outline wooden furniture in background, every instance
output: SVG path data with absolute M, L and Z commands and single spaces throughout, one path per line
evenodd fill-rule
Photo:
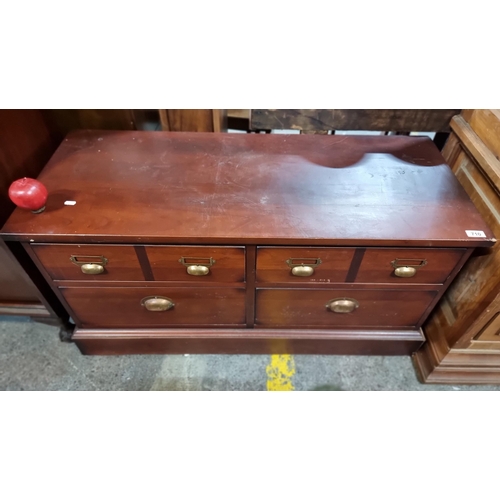
M 428 341 L 414 357 L 415 365 L 422 381 L 429 383 L 500 383 L 500 248 L 497 242 L 494 247 L 476 251 L 450 287 L 423 328 Z M 464 110 L 462 114 L 453 118 L 451 122 L 452 133 L 442 153 L 459 181 L 472 199 L 477 208 L 492 229 L 496 238 L 500 238 L 500 110 Z M 458 218 L 466 215 L 458 213 Z
M 159 109 L 162 131 L 177 131 L 200 132 L 227 132 L 227 110 L 211 109 Z
M 73 337 L 82 352 L 90 354 L 160 353 L 284 353 L 411 354 L 424 340 L 420 326 L 475 247 L 491 246 L 491 232 L 430 139 L 421 137 L 186 133 L 118 131 L 78 131 L 67 137 L 38 178 L 50 190 L 45 212 L 38 215 L 16 208 L 1 232 L 14 250 L 27 252 L 78 326 Z M 483 237 L 467 237 L 466 229 L 484 231 Z M 63 202 L 69 198 L 77 203 L 68 207 Z
M 227 109 L 227 121 L 228 129 L 233 129 L 246 131 L 250 130 L 250 109 Z
M 444 131 L 449 130 L 449 124 L 451 117 L 460 112 L 460 110 L 375 110 L 371 109 L 363 110 L 334 110 L 328 109 L 292 110 L 278 109 L 274 110 L 258 109 L 251 109 L 251 128 L 289 129 L 302 130 L 378 130 L 401 131 Z
M 0 110 L 0 225 L 3 225 L 14 208 L 14 204 L 10 200 L 8 196 L 8 188 L 13 181 L 22 177 L 36 177 L 50 158 L 58 144 L 54 139 L 52 132 L 40 110 Z M 7 245 L 2 242 L 0 246 L 0 315 L 17 315 L 28 316 L 40 321 L 59 324 L 58 312 L 67 318 L 67 314 L 58 304 L 57 299 L 54 305 L 53 297 L 45 298 L 33 281 L 36 277 L 30 278 L 21 266 L 11 254 Z M 40 280 L 42 288 L 47 285 L 44 280 Z M 49 296 L 54 295 L 50 291 Z
M 325 134 L 329 131 L 343 130 L 356 131 L 381 131 L 408 134 L 413 131 L 420 132 L 437 132 L 434 141 L 440 150 L 448 135 L 450 118 L 460 112 L 460 110 L 376 110 L 372 109 L 346 110 L 310 109 L 306 110 L 282 109 L 252 109 L 250 119 L 250 129 L 284 129 L 299 130 L 303 133 Z
M 14 204 L 8 198 L 8 187 L 17 178 L 28 177 L 36 178 L 67 133 L 75 129 L 117 129 L 128 130 L 154 126 L 155 120 L 159 123 L 158 110 L 73 110 L 0 110 L 0 227 L 5 222 L 14 208 Z M 0 315 L 16 315 L 29 316 L 36 320 L 56 324 L 66 324 L 67 314 L 44 280 L 36 269 L 30 269 L 31 260 L 21 258 L 23 265 L 27 265 L 29 269 L 24 269 L 12 255 L 7 245 L 0 242 Z
M 50 126 L 52 131 L 60 142 L 68 133 L 74 130 L 84 129 L 103 130 L 154 130 L 159 128 L 159 115 L 158 110 L 102 109 L 59 109 L 55 110 L 43 110 L 42 112 L 46 121 Z

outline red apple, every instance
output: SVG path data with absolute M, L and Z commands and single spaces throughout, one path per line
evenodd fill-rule
M 34 179 L 25 177 L 17 180 L 12 183 L 9 188 L 9 197 L 18 207 L 30 210 L 36 213 L 43 212 L 48 195 L 46 187 L 40 182 Z

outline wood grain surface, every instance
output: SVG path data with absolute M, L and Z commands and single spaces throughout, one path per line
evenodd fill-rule
M 62 294 L 76 315 L 76 319 L 80 325 L 97 327 L 102 326 L 108 327 L 153 326 L 182 326 L 245 325 L 245 290 L 241 288 L 204 288 L 186 287 L 182 288 L 168 287 L 144 288 L 137 287 L 133 288 L 107 287 L 101 286 L 97 288 L 59 288 Z M 166 297 L 176 304 L 172 309 L 165 311 L 149 311 L 141 304 L 141 300 L 153 296 Z
M 86 242 L 187 243 L 263 244 L 271 239 L 274 244 L 343 245 L 414 246 L 490 246 L 493 242 L 493 235 L 452 173 L 437 149 L 428 138 L 404 137 L 286 135 L 190 133 L 117 131 L 82 131 L 73 133 L 64 141 L 38 179 L 48 187 L 49 197 L 45 212 L 38 215 L 17 209 L 4 227 L 3 233 L 12 239 L 72 242 L 77 237 Z M 468 238 L 465 230 L 483 231 L 486 237 Z M 77 201 L 73 206 L 63 205 L 66 200 Z
M 395 248 L 391 249 L 369 248 L 365 252 L 356 277 L 355 282 L 366 283 L 377 283 L 414 284 L 418 283 L 439 284 L 444 283 L 465 252 L 465 249 L 431 249 L 425 248 L 407 249 Z M 399 277 L 394 274 L 395 269 L 391 262 L 395 262 L 395 266 L 415 266 L 416 274 L 411 277 Z M 425 261 L 425 265 L 418 266 Z
M 77 329 L 73 337 L 76 344 L 83 354 L 113 355 L 124 354 L 183 354 L 188 353 L 221 354 L 327 354 L 408 355 L 415 351 L 425 340 L 420 330 L 356 330 L 327 330 L 255 329 L 251 330 L 222 328 L 216 329 L 198 329 L 194 328 L 174 329 L 142 329 Z
M 414 356 L 415 366 L 422 381 L 429 383 L 500 383 L 500 346 L 496 316 L 500 311 L 500 279 L 498 271 L 500 263 L 500 251 L 497 243 L 492 248 L 476 249 L 448 289 L 423 326 L 428 341 Z M 500 110 L 465 110 L 460 116 L 453 118 L 451 125 L 453 131 L 443 152 L 454 173 L 497 238 L 500 236 L 500 163 L 498 157 L 500 150 Z
M 355 252 L 355 248 L 329 248 L 319 247 L 315 248 L 299 247 L 286 247 L 282 248 L 272 247 L 258 247 L 257 252 L 257 283 L 280 282 L 298 285 L 306 283 L 314 283 L 319 285 L 332 282 L 345 282 Z M 292 274 L 292 266 L 300 264 L 318 266 L 313 268 L 315 272 L 310 276 L 296 276 Z M 290 266 L 286 261 L 291 261 Z
M 52 136 L 40 110 L 10 110 L 0 110 L 0 226 L 3 225 L 15 207 L 14 203 L 8 198 L 8 190 L 10 185 L 14 180 L 24 177 L 37 177 L 40 172 L 55 150 L 57 145 Z M 15 260 L 10 258 L 4 246 L 0 244 L 0 302 L 11 302 L 19 304 L 26 300 L 26 315 L 31 314 L 33 303 L 40 303 L 39 292 L 26 273 Z
M 184 281 L 193 283 L 218 282 L 243 282 L 245 278 L 245 248 L 200 246 L 159 246 L 146 246 L 145 248 L 155 280 L 160 281 Z M 209 267 L 209 274 L 200 276 L 187 274 L 187 264 L 192 265 L 197 263 Z M 179 261 L 184 258 L 185 265 Z M 209 265 L 212 258 L 213 264 Z
M 449 123 L 451 118 L 459 113 L 460 109 L 448 110 L 435 109 L 431 110 L 418 109 L 408 110 L 401 109 L 379 110 L 371 109 L 345 110 L 311 109 L 306 110 L 282 109 L 251 109 L 250 125 L 252 129 L 295 129 L 307 131 L 322 130 L 369 130 L 392 131 L 429 131 L 433 132 L 449 130 Z
M 438 292 L 434 290 L 423 291 L 393 290 L 335 290 L 265 289 L 258 289 L 256 301 L 256 326 L 263 327 L 308 327 L 339 328 L 352 327 L 356 328 L 369 327 L 388 328 L 415 327 L 425 311 Z M 359 303 L 359 307 L 352 312 L 346 313 L 335 313 L 326 308 L 326 304 L 332 300 L 342 298 L 353 299 Z
M 53 245 L 34 244 L 30 246 L 52 279 L 59 280 L 113 281 L 141 281 L 145 279 L 133 245 L 61 245 L 57 244 Z M 101 262 L 100 257 L 107 259 L 103 273 L 95 275 L 83 273 L 80 266 L 71 261 L 72 255 L 82 262 Z

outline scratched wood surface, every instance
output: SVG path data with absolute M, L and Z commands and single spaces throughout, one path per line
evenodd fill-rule
M 81 131 L 69 134 L 38 179 L 48 187 L 49 195 L 46 211 L 38 215 L 17 208 L 2 231 L 12 239 L 72 242 L 77 236 L 87 242 L 143 242 L 257 244 L 261 243 L 322 245 L 477 246 L 491 245 L 492 234 L 439 152 L 428 138 L 397 136 L 389 137 L 188 133 L 121 131 Z M 484 231 L 485 237 L 469 238 L 464 231 L 471 229 Z M 65 200 L 75 201 L 76 205 L 66 206 Z

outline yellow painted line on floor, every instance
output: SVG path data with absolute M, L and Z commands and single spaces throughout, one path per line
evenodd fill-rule
M 295 389 L 291 379 L 295 373 L 295 363 L 293 355 L 271 355 L 271 360 L 269 364 L 266 368 L 267 378 L 267 391 L 292 391 Z

